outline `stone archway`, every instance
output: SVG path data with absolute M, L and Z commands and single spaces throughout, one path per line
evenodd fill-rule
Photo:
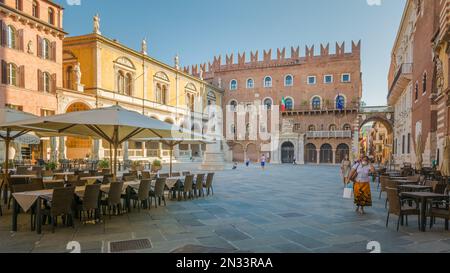
M 350 150 L 348 145 L 343 143 L 341 144 L 339 144 L 336 149 L 335 162 L 339 164 L 340 163 L 344 160 L 345 156 L 350 156 Z
M 308 163 L 315 164 L 317 163 L 317 149 L 315 145 L 311 143 L 310 143 L 306 145 L 305 150 L 305 163 L 308 164 Z
M 295 155 L 295 147 L 293 143 L 289 141 L 285 142 L 284 142 L 281 147 L 282 152 L 281 159 L 282 163 L 293 163 Z
M 247 155 L 246 153 L 247 159 L 248 159 L 252 162 L 256 163 L 257 161 L 258 163 L 259 157 L 258 150 L 256 144 L 250 143 L 247 147 Z
M 233 162 L 244 162 L 245 160 L 245 155 L 244 148 L 241 144 L 237 143 L 235 145 L 234 143 L 232 150 L 232 154 Z
M 323 144 L 320 149 L 320 163 L 327 164 L 332 164 L 333 162 L 333 152 L 332 147 L 331 145 L 326 143 L 327 144 Z
M 92 139 L 88 138 L 67 137 L 66 144 L 67 152 L 67 159 L 83 159 L 90 156 L 92 145 Z M 90 110 L 90 106 L 83 102 L 75 102 L 68 106 L 66 113 Z

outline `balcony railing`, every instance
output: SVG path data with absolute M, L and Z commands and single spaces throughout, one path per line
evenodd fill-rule
M 413 64 L 411 63 L 403 63 L 399 68 L 396 73 L 393 81 L 390 88 L 388 97 L 390 97 L 396 91 L 396 87 L 398 89 L 404 89 L 407 85 L 407 83 L 411 80 L 412 76 Z
M 351 138 L 352 136 L 352 132 L 350 131 L 310 131 L 306 133 L 307 138 Z
M 310 105 L 296 106 L 295 108 L 289 109 L 285 109 L 287 110 L 282 113 L 287 112 L 285 113 L 294 112 L 311 112 L 332 111 L 348 111 L 359 110 L 360 106 L 360 103 L 356 102 L 346 103 L 345 107 L 342 109 L 338 109 L 336 103 L 337 102 L 332 102 L 328 105 L 323 105 L 319 107 L 313 107 Z

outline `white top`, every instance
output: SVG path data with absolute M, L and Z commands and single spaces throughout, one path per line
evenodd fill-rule
M 371 169 L 370 165 L 364 166 L 362 164 L 358 163 L 351 168 L 356 170 L 358 174 L 356 180 L 358 182 L 370 182 L 370 176 L 369 178 L 370 169 Z

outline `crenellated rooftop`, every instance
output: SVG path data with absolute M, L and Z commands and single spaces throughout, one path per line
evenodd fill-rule
M 234 53 L 228 54 L 223 59 L 221 55 L 215 56 L 212 62 L 205 63 L 197 65 L 187 66 L 183 67 L 183 71 L 194 76 L 199 76 L 201 71 L 203 71 L 203 78 L 210 78 L 214 72 L 256 68 L 282 66 L 299 64 L 314 60 L 355 56 L 359 58 L 361 50 L 361 41 L 356 42 L 352 41 L 351 52 L 346 52 L 345 47 L 345 42 L 335 44 L 335 52 L 331 53 L 330 48 L 330 44 L 320 44 L 320 50 L 319 54 L 316 54 L 315 45 L 309 46 L 305 46 L 305 50 L 301 53 L 300 46 L 295 47 L 291 47 L 291 52 L 289 57 L 287 57 L 286 48 L 278 48 L 276 51 L 276 58 L 273 58 L 273 53 L 272 49 L 267 50 L 263 50 L 262 59 L 260 57 L 260 53 L 258 50 L 247 53 L 246 52 L 237 54 L 237 59 Z

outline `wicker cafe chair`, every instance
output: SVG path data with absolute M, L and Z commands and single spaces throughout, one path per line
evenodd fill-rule
M 141 173 L 142 179 L 151 179 L 151 173 L 148 171 L 142 171 Z
M 194 175 L 189 175 L 187 176 L 186 176 L 183 187 L 182 186 L 183 191 L 183 195 L 185 200 L 187 200 L 187 198 L 192 198 L 193 194 L 193 183 Z
M 50 208 L 42 210 L 43 217 L 48 216 L 52 225 L 52 232 L 54 233 L 57 222 L 59 216 L 61 216 L 65 225 L 71 225 L 74 229 L 73 213 L 74 197 L 75 191 L 75 187 L 68 187 L 64 188 L 58 188 L 54 189 Z
M 12 195 L 14 192 L 13 186 L 18 185 L 24 185 L 28 184 L 28 179 L 26 178 L 10 178 L 10 177 L 7 179 L 8 187 L 10 190 L 10 195 L 8 201 L 8 209 L 10 209 L 11 202 L 13 197 Z
M 195 185 L 194 193 L 196 197 L 204 196 L 205 195 L 203 190 L 204 186 L 204 182 L 205 174 L 197 174 Z
M 107 208 L 110 219 L 112 210 L 113 212 L 117 211 L 118 214 L 121 215 L 123 207 L 121 198 L 123 189 L 123 182 L 112 182 L 111 184 L 110 182 L 110 187 L 109 191 L 107 195 L 107 198 L 101 201 L 101 205 L 106 209 Z M 104 213 L 107 211 L 103 209 Z
M 204 185 L 205 186 L 203 187 L 207 189 L 207 194 L 209 197 L 210 191 L 210 189 L 213 196 L 214 194 L 214 192 L 212 184 L 213 183 L 213 179 L 215 174 L 213 173 L 208 173 L 207 176 L 206 181 Z
M 145 180 L 141 180 L 138 191 L 136 194 L 135 192 L 131 194 L 130 199 L 134 201 L 134 206 L 135 208 L 137 204 L 138 206 L 138 210 L 140 213 L 140 210 L 143 205 L 148 207 L 149 209 L 150 207 L 149 202 L 148 202 L 150 198 L 150 194 L 151 180 L 147 179 L 143 179 Z
M 99 202 L 101 197 L 100 190 L 100 184 L 96 184 L 92 185 L 88 185 L 86 186 L 84 194 L 80 201 L 81 201 L 79 205 L 78 204 L 78 209 L 79 217 L 80 221 L 85 223 L 87 222 L 83 220 L 89 219 L 93 219 L 93 216 L 100 217 L 99 208 Z
M 181 173 L 179 172 L 172 172 L 171 177 L 180 177 L 181 175 Z
M 430 229 L 432 229 L 435 222 L 436 218 L 444 219 L 445 223 L 445 230 L 447 231 L 449 230 L 450 210 L 450 205 L 448 201 L 446 202 L 441 202 L 441 203 L 446 205 L 442 208 L 438 206 L 436 207 L 431 207 L 431 208 L 428 214 L 431 218 L 430 223 Z
M 123 179 L 123 181 L 126 182 L 134 181 L 138 180 L 137 176 L 133 175 L 129 175 L 125 176 L 124 174 Z
M 166 178 L 157 178 L 156 181 L 155 186 L 153 190 L 150 190 L 150 207 L 151 207 L 153 197 L 155 200 L 155 208 L 157 208 L 158 202 L 160 206 L 161 204 L 161 200 L 163 200 L 164 204 L 164 206 L 166 206 L 166 202 L 164 194 L 164 191 L 166 182 Z
M 66 179 L 65 175 L 53 175 L 53 180 L 65 180 Z
M 398 216 L 397 231 L 399 231 L 400 222 L 403 226 L 404 216 L 406 216 L 406 225 L 408 225 L 408 215 L 416 215 L 418 218 L 418 226 L 420 230 L 420 212 L 417 202 L 415 207 L 411 207 L 402 205 L 402 201 L 406 201 L 406 199 L 401 200 L 399 196 L 398 190 L 395 188 L 391 188 L 387 187 L 386 189 L 389 201 L 389 205 L 387 218 L 386 223 L 386 227 L 388 227 L 390 215 L 393 214 Z M 412 200 L 407 200 L 410 201 Z
M 380 179 L 380 188 L 379 199 L 381 199 L 383 191 L 384 192 L 386 192 L 386 182 L 389 178 L 389 176 L 385 175 L 381 175 L 379 181 Z
M 16 172 L 17 175 L 25 175 L 29 174 L 29 172 L 28 167 L 24 166 L 18 166 Z
M 44 185 L 45 189 L 49 189 L 62 188 L 64 187 L 64 182 L 60 181 L 62 182 L 48 182 L 44 183 Z

